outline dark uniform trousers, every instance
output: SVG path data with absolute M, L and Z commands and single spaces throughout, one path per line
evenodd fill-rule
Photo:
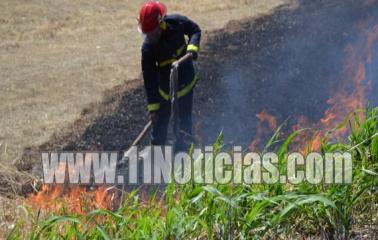
M 166 16 L 161 24 L 162 33 L 159 41 L 152 43 L 144 41 L 141 51 L 142 55 L 141 62 L 144 84 L 146 90 L 147 100 L 147 107 L 149 112 L 156 112 L 157 118 L 153 124 L 152 128 L 151 145 L 165 145 L 167 142 L 167 136 L 171 113 L 171 105 L 169 93 L 170 89 L 170 76 L 172 64 L 189 52 L 194 53 L 198 53 L 200 45 L 201 30 L 196 23 L 184 16 L 176 14 Z M 195 70 L 192 59 L 190 59 L 180 65 L 178 69 L 178 84 L 177 88 L 179 114 L 179 136 L 176 140 L 175 150 L 187 150 L 188 144 L 192 143 L 192 113 L 193 91 L 198 79 Z
M 188 150 L 190 142 L 192 141 L 192 113 L 193 93 L 193 89 L 189 93 L 182 97 L 178 99 L 179 125 L 179 138 L 176 141 L 175 151 L 184 151 Z M 164 145 L 166 144 L 168 129 L 171 113 L 171 102 L 161 98 L 160 104 L 160 108 L 157 113 L 158 115 L 156 122 L 153 124 L 151 138 L 151 145 Z

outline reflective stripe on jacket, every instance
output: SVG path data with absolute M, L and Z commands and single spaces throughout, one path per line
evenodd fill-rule
M 149 111 L 155 111 L 159 109 L 160 105 L 160 97 L 166 100 L 169 100 L 169 81 L 171 64 L 186 54 L 187 51 L 193 51 L 198 52 L 200 45 L 201 31 L 198 25 L 186 17 L 179 15 L 167 15 L 161 26 L 163 30 L 160 40 L 156 43 L 151 44 L 146 42 L 143 43 L 142 50 L 142 71 L 147 98 Z M 189 92 L 195 85 L 198 79 L 191 59 L 179 66 L 179 80 L 178 93 L 179 97 L 183 96 Z M 186 41 L 185 36 L 188 36 L 188 41 Z

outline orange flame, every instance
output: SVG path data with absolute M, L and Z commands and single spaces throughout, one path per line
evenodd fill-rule
M 309 143 L 309 148 L 312 150 L 319 150 L 321 143 L 321 136 L 328 130 L 333 128 L 343 121 L 347 114 L 358 109 L 365 107 L 366 101 L 365 91 L 370 88 L 371 90 L 371 80 L 367 80 L 367 68 L 373 61 L 373 48 L 378 38 L 378 24 L 372 28 L 372 31 L 367 32 L 365 36 L 366 40 L 360 42 L 355 45 L 349 44 L 345 50 L 347 57 L 344 66 L 344 79 L 340 83 L 340 90 L 335 93 L 327 102 L 331 107 L 327 109 L 324 116 L 319 123 L 315 124 L 311 128 L 320 129 L 320 132 L 315 134 L 311 141 Z M 335 138 L 344 136 L 347 131 L 346 126 L 334 133 Z M 353 89 L 352 94 L 345 90 L 349 83 L 353 83 Z M 359 24 L 359 26 L 362 30 L 367 28 L 366 24 Z M 375 1 L 366 1 L 371 4 Z M 362 120 L 362 115 L 359 116 Z
M 261 113 L 256 114 L 256 118 L 259 120 L 257 126 L 257 135 L 255 139 L 250 143 L 249 148 L 251 151 L 256 150 L 258 146 L 261 142 L 261 139 L 263 136 L 272 132 L 277 128 L 277 122 L 276 118 L 273 115 L 269 114 L 265 109 L 260 112 Z M 263 124 L 266 123 L 268 124 Z
M 306 127 L 319 130 L 318 131 L 306 132 L 300 139 L 300 145 L 294 144 L 302 149 L 307 149 L 319 151 L 321 149 L 322 137 L 326 131 L 333 128 L 345 118 L 347 114 L 366 105 L 366 99 L 365 92 L 368 86 L 371 82 L 367 75 L 367 67 L 373 63 L 373 48 L 377 41 L 378 37 L 378 24 L 371 28 L 371 31 L 364 33 L 366 29 L 369 29 L 366 23 L 360 23 L 358 26 L 364 34 L 365 40 L 353 45 L 351 44 L 345 48 L 346 58 L 344 65 L 344 77 L 340 80 L 337 91 L 331 94 L 332 96 L 327 102 L 330 107 L 325 112 L 323 117 L 316 123 L 311 123 L 303 116 L 299 118 L 297 123 L 292 129 L 297 130 Z M 70 212 L 83 213 L 88 209 L 99 208 L 111 209 L 116 195 L 103 186 L 91 191 L 79 186 L 72 187 L 61 185 L 51 186 L 43 185 L 41 190 L 36 194 L 29 197 L 26 201 L 33 206 L 50 211 L 56 211 L 65 208 Z M 277 121 L 275 117 L 270 114 L 265 109 L 256 115 L 258 121 L 256 138 L 250 143 L 249 150 L 255 150 L 260 143 L 263 136 L 273 132 L 277 127 Z M 344 136 L 348 129 L 344 128 L 335 133 L 337 137 Z M 365 5 L 375 4 L 375 0 L 365 0 Z M 348 89 L 352 83 L 352 94 Z
M 304 152 L 313 151 L 318 151 L 321 149 L 322 137 L 328 131 L 334 128 L 345 119 L 350 112 L 366 107 L 366 98 L 365 94 L 366 90 L 372 89 L 372 81 L 368 78 L 367 69 L 373 62 L 373 49 L 378 39 L 378 23 L 371 28 L 371 31 L 365 31 L 370 28 L 366 24 L 373 19 L 369 18 L 367 23 L 361 22 L 357 26 L 363 35 L 364 39 L 356 44 L 349 44 L 345 49 L 346 56 L 343 70 L 344 76 L 340 80 L 335 92 L 331 92 L 332 97 L 327 100 L 327 104 L 331 106 L 325 112 L 323 117 L 316 123 L 312 123 L 303 116 L 299 117 L 298 122 L 291 128 L 295 131 L 306 128 L 314 129 L 311 131 L 305 131 L 300 134 L 300 138 L 294 139 L 292 145 L 298 149 L 308 149 Z M 277 126 L 275 118 L 267 114 L 266 109 L 262 112 L 256 115 L 259 120 L 257 127 L 257 137 L 250 145 L 249 149 L 256 149 L 256 146 L 260 143 L 262 135 L 268 133 L 262 122 L 268 122 L 270 127 Z M 343 137 L 347 132 L 347 127 L 345 126 L 333 133 L 333 137 Z M 375 0 L 366 0 L 365 4 L 369 5 L 375 3 Z M 358 116 L 363 119 L 362 113 Z M 352 118 L 350 121 L 353 122 Z
M 36 208 L 42 209 L 50 212 L 59 211 L 63 209 L 68 213 L 84 214 L 84 213 L 94 209 L 112 209 L 114 202 L 114 198 L 117 197 L 115 192 L 110 190 L 104 186 L 96 187 L 95 190 L 87 190 L 87 188 L 83 186 L 76 186 L 72 187 L 66 186 L 60 184 L 58 185 L 42 185 L 41 190 L 37 193 L 33 195 L 26 199 L 26 203 L 27 203 Z

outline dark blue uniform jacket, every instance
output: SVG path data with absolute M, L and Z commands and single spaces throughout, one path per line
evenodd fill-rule
M 176 15 L 167 15 L 161 25 L 163 31 L 159 41 L 155 43 L 144 42 L 142 48 L 142 58 L 141 60 L 144 83 L 146 91 L 149 111 L 157 111 L 160 107 L 160 101 L 169 100 L 169 81 L 171 64 L 186 54 L 187 51 L 198 52 L 200 44 L 201 31 L 198 25 L 186 17 L 174 14 Z M 179 79 L 178 98 L 184 96 L 194 88 L 198 78 L 196 75 L 192 60 L 188 60 L 179 67 Z

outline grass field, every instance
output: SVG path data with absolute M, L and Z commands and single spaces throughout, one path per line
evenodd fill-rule
M 315 1 L 299 0 L 290 2 L 294 8 L 275 8 L 289 0 L 166 1 L 169 11 L 183 13 L 199 23 L 204 30 L 204 43 L 199 64 L 201 81 L 196 91 L 196 117 L 212 115 L 200 131 L 204 135 L 220 133 L 210 125 L 230 125 L 229 133 L 225 129 L 214 144 L 214 153 L 231 150 L 226 136 L 232 132 L 244 142 L 250 143 L 251 136 L 243 133 L 250 132 L 263 152 L 277 152 L 279 160 L 278 168 L 281 174 L 287 169 L 287 154 L 293 151 L 346 152 L 351 154 L 353 161 L 353 180 L 351 184 L 312 184 L 308 183 L 263 185 L 238 184 L 223 185 L 193 183 L 182 185 L 169 184 L 155 195 L 148 195 L 148 188 L 143 185 L 140 191 L 118 191 L 112 186 L 48 186 L 34 182 L 33 190 L 30 183 L 27 190 L 39 192 L 24 199 L 18 193 L 26 193 L 21 186 L 25 171 L 16 172 L 14 165 L 26 147 L 42 146 L 29 151 L 66 146 L 70 149 L 119 149 L 129 145 L 123 138 L 145 117 L 145 109 L 137 109 L 142 103 L 144 96 L 140 80 L 139 49 L 142 40 L 136 29 L 136 18 L 140 1 L 47 1 L 1 2 L 0 25 L 1 86 L 0 152 L 0 238 L 17 239 L 113 239 L 135 238 L 140 239 L 378 239 L 378 185 L 378 109 L 372 96 L 376 91 L 376 54 L 378 38 L 378 2 L 374 0 Z M 12 200 L 1 195 L 11 192 L 17 197 Z M 277 96 L 264 97 L 260 92 L 270 92 Z M 248 149 L 255 150 L 254 140 Z M 202 117 L 199 122 L 205 124 L 207 119 Z M 222 96 L 218 102 L 212 101 L 218 96 Z M 26 169 L 37 172 L 33 167 Z
M 2 40 L 0 44 L 0 88 L 2 92 L 0 99 L 0 165 L 3 169 L 19 158 L 24 148 L 46 142 L 53 133 L 58 133 L 79 117 L 81 110 L 90 103 L 101 101 L 103 91 L 138 77 L 140 73 L 139 52 L 141 38 L 136 30 L 136 19 L 139 6 L 144 1 L 91 1 L 87 0 L 69 1 L 21 1 L 5 0 L 0 2 L 0 35 Z M 183 13 L 199 23 L 204 31 L 220 28 L 230 20 L 235 20 L 250 16 L 264 15 L 287 0 L 253 0 L 223 1 L 211 0 L 197 1 L 193 0 L 183 1 L 167 0 L 168 12 Z
M 140 76 L 140 60 L 139 51 L 142 39 L 136 30 L 136 19 L 139 6 L 144 1 L 130 0 L 115 0 L 109 1 L 89 0 L 67 1 L 39 0 L 25 1 L 2 0 L 0 4 L 0 87 L 1 91 L 0 100 L 0 179 L 17 183 L 16 170 L 13 164 L 17 162 L 26 147 L 44 144 L 54 133 L 58 134 L 73 123 L 88 104 L 102 101 L 103 93 L 117 85 L 125 83 Z M 221 28 L 229 21 L 268 14 L 275 8 L 290 0 L 227 0 L 223 1 L 213 0 L 198 1 L 194 0 L 181 1 L 175 0 L 166 0 L 168 11 L 185 14 L 199 23 L 204 32 L 203 36 L 206 38 L 206 32 Z M 18 204 L 0 195 L 0 239 L 14 220 L 7 210 L 14 208 Z

